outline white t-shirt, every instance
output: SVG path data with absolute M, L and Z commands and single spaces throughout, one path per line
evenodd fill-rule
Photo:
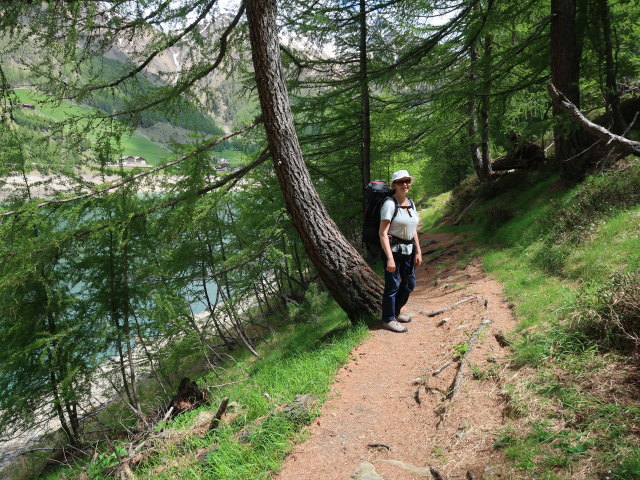
M 398 212 L 390 225 L 388 232 L 391 235 L 404 240 L 412 240 L 417 230 L 419 221 L 418 214 L 415 208 L 398 208 Z M 381 220 L 391 220 L 395 210 L 395 201 L 390 197 L 384 201 L 381 210 Z M 408 255 L 413 252 L 413 244 L 399 244 L 392 247 L 392 252 Z

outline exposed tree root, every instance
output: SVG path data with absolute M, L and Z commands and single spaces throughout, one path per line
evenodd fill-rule
M 464 365 L 470 355 L 479 335 L 484 328 L 492 322 L 490 319 L 484 319 L 471 335 L 467 343 L 467 349 L 460 360 L 460 365 L 452 386 L 447 395 L 447 399 L 451 401 L 459 390 L 464 380 Z
M 456 307 L 460 305 L 468 302 L 477 299 L 477 295 L 472 297 L 470 297 L 461 300 L 447 307 L 440 309 L 420 312 L 420 313 L 429 317 L 433 317 L 441 313 L 451 310 Z
M 451 359 L 445 363 L 440 367 L 434 371 L 432 372 L 432 376 L 436 376 L 437 375 L 447 368 L 447 367 L 456 362 L 456 360 L 455 359 Z

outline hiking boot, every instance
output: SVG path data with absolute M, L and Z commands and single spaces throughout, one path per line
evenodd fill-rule
M 412 316 L 405 314 L 401 314 L 395 317 L 398 322 L 404 323 L 408 323 L 411 322 L 412 318 Z
M 383 328 L 397 333 L 403 333 L 408 331 L 408 329 L 400 324 L 397 320 L 394 320 L 390 322 L 383 322 L 382 325 Z

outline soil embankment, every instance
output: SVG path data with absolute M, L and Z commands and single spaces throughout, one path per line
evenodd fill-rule
M 461 259 L 464 247 L 460 238 L 447 234 L 424 234 L 420 242 L 435 241 L 423 247 L 423 251 L 437 249 L 425 257 L 425 263 L 417 270 L 417 286 L 403 312 L 414 315 L 407 334 L 399 334 L 376 328 L 367 341 L 352 352 L 352 359 L 340 371 L 319 416 L 309 428 L 309 439 L 298 445 L 285 461 L 277 480 L 324 479 L 349 479 L 365 461 L 372 465 L 376 473 L 354 478 L 378 478 L 398 480 L 421 478 L 480 478 L 497 475 L 503 470 L 501 454 L 493 449 L 494 432 L 503 425 L 504 400 L 501 395 L 500 372 L 506 368 L 508 349 L 500 346 L 501 334 L 514 328 L 515 322 L 499 283 L 484 272 L 478 258 L 466 263 Z M 471 297 L 477 297 L 431 318 L 423 312 L 444 308 Z M 461 384 L 452 398 L 450 391 L 457 377 Z M 432 374 L 454 358 L 459 358 L 437 374 Z

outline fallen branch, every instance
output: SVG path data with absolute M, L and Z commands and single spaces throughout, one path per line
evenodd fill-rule
M 211 431 L 217 428 L 220 422 L 220 421 L 226 410 L 229 402 L 229 397 L 224 397 L 214 416 L 211 421 L 209 426 L 208 431 Z
M 300 303 L 294 299 L 284 294 L 281 295 L 286 302 L 294 304 L 296 307 L 300 307 Z
M 436 376 L 437 375 L 443 371 L 449 366 L 454 363 L 455 363 L 456 360 L 452 359 L 448 361 L 432 373 L 432 376 Z
M 429 317 L 433 317 L 439 314 L 450 310 L 460 305 L 473 300 L 477 299 L 477 296 L 473 296 L 459 301 L 447 307 L 437 310 L 426 311 L 420 312 L 420 313 Z
M 175 408 L 174 406 L 171 406 L 167 411 L 163 417 L 161 421 L 162 423 L 167 422 L 172 415 L 173 415 Z
M 420 393 L 420 389 L 421 389 L 423 385 L 421 384 L 419 384 L 417 389 L 415 393 L 414 392 L 414 397 L 413 397 L 416 403 L 419 405 L 421 404 Z
M 463 217 L 467 212 L 467 211 L 471 209 L 480 198 L 481 197 L 477 197 L 468 205 L 462 211 L 457 218 L 452 224 L 455 225 L 459 225 Z
M 380 447 L 385 448 L 388 450 L 392 449 L 391 448 L 388 444 L 382 443 L 370 443 L 366 446 L 373 448 L 378 448 Z
M 441 320 L 440 320 L 436 326 L 439 327 L 443 325 L 449 321 L 449 317 L 447 317 Z
M 310 419 L 313 411 L 319 400 L 317 396 L 312 394 L 305 394 L 303 395 L 296 395 L 294 401 L 277 407 L 273 409 L 268 413 L 254 420 L 251 424 L 246 426 L 240 431 L 236 433 L 236 437 L 240 443 L 249 443 L 253 434 L 257 431 L 264 421 L 271 417 L 280 416 L 284 416 L 291 420 L 295 423 L 301 425 L 307 423 Z
M 447 399 L 451 401 L 460 388 L 464 380 L 464 365 L 470 355 L 476 341 L 479 335 L 484 328 L 491 323 L 491 320 L 486 319 L 481 321 L 480 325 L 474 330 L 467 343 L 467 349 L 460 360 L 460 366 L 454 380 L 452 387 L 447 395 Z
M 549 82 L 547 86 L 549 93 L 556 105 L 576 123 L 585 130 L 600 139 L 613 146 L 617 153 L 625 155 L 633 154 L 640 157 L 640 142 L 630 140 L 622 136 L 614 134 L 605 128 L 587 119 L 573 103 L 557 90 L 553 83 Z

